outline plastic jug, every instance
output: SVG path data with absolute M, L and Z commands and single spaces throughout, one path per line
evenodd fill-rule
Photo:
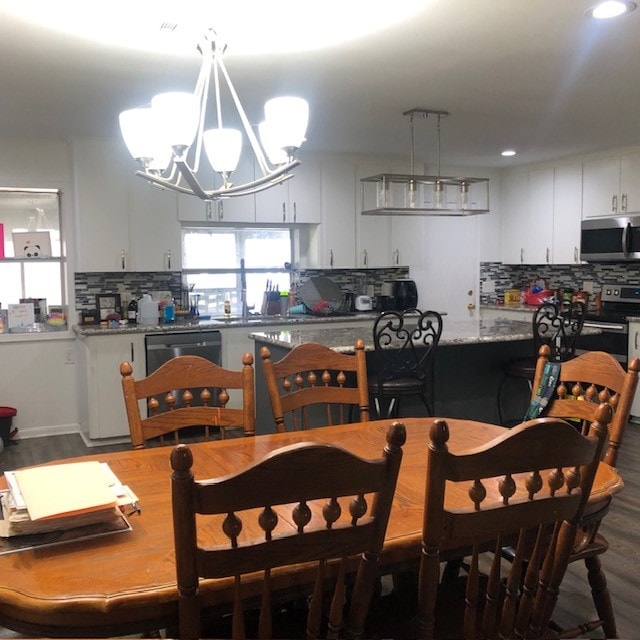
M 139 324 L 148 325 L 158 325 L 159 313 L 158 302 L 153 300 L 149 294 L 145 294 L 138 303 L 139 317 Z

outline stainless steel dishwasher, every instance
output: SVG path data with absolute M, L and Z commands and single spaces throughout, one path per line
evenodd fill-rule
M 146 371 L 147 375 L 159 368 L 164 363 L 177 356 L 186 355 L 197 355 L 222 366 L 222 343 L 220 331 L 199 331 L 197 332 L 174 332 L 163 334 L 151 334 L 145 336 L 146 362 Z M 194 397 L 194 404 L 199 404 L 198 397 L 201 389 L 190 389 Z M 217 395 L 214 390 L 209 389 L 215 399 Z M 181 402 L 177 401 L 176 407 L 181 406 Z M 161 402 L 161 410 L 166 409 Z

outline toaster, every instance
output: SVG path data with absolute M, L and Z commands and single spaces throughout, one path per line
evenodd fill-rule
M 373 305 L 372 298 L 367 295 L 360 295 L 356 297 L 355 303 L 355 307 L 357 311 L 369 311 L 373 310 Z

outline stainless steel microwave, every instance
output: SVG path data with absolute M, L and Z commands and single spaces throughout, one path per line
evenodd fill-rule
M 583 220 L 581 226 L 581 250 L 580 254 L 581 260 L 592 262 L 605 261 L 627 261 L 640 260 L 640 216 L 633 216 L 629 217 L 613 217 Z

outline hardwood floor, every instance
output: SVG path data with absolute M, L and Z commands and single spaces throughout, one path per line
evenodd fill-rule
M 627 639 L 640 637 L 640 623 L 638 577 L 640 573 L 640 472 L 640 424 L 631 423 L 626 431 L 624 444 L 618 458 L 618 468 L 625 483 L 624 490 L 615 497 L 610 511 L 603 522 L 601 530 L 610 543 L 610 548 L 602 559 L 615 609 L 619 637 Z M 76 434 L 23 440 L 17 444 L 6 447 L 0 454 L 0 471 L 60 459 L 103 452 L 128 449 L 128 444 L 87 448 L 80 437 Z M 596 618 L 583 563 L 574 563 L 570 567 L 562 585 L 555 618 L 562 625 L 571 626 L 575 623 Z M 591 638 L 602 638 L 604 633 L 600 629 L 585 636 Z M 0 637 L 16 637 L 10 631 L 0 629 Z

